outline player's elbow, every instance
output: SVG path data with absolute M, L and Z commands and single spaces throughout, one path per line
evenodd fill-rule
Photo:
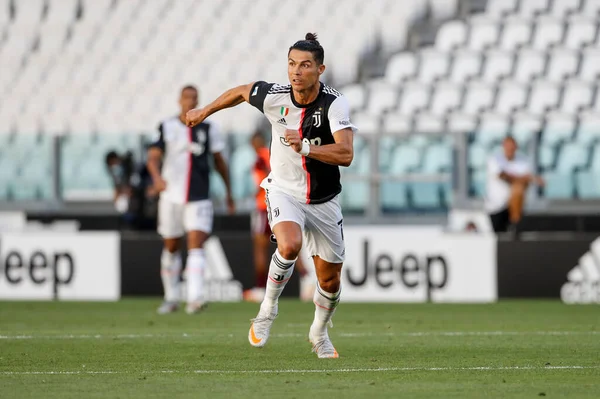
M 353 160 L 353 152 L 352 148 L 347 148 L 342 155 L 340 162 L 340 166 L 346 167 L 350 166 Z

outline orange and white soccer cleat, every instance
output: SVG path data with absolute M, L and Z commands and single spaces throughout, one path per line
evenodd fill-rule
M 278 310 L 277 305 L 273 311 L 270 315 L 266 315 L 259 313 L 255 319 L 251 319 L 252 323 L 249 331 L 248 338 L 251 345 L 255 347 L 263 347 L 267 343 L 272 325 L 274 321 L 277 316 Z
M 318 336 L 311 331 L 309 334 L 309 340 L 312 345 L 312 351 L 317 354 L 318 358 L 339 358 L 339 354 L 334 347 L 328 335 L 327 330 L 322 334 Z

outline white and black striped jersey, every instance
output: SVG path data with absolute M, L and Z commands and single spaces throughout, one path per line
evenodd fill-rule
M 341 187 L 339 167 L 300 155 L 292 149 L 285 139 L 285 129 L 298 130 L 302 138 L 313 146 L 325 145 L 334 143 L 333 133 L 342 129 L 349 128 L 356 132 L 356 127 L 351 123 L 349 113 L 349 104 L 342 94 L 321 82 L 318 97 L 311 104 L 300 104 L 296 102 L 290 85 L 282 85 L 260 81 L 254 84 L 250 93 L 249 102 L 266 116 L 272 125 L 271 151 L 270 160 L 271 172 L 261 185 L 265 189 L 277 188 L 293 196 L 304 203 L 315 204 L 327 202 L 341 192 Z
M 224 150 L 225 142 L 216 125 L 210 121 L 205 121 L 191 128 L 182 123 L 177 115 L 161 122 L 158 128 L 158 138 L 151 145 L 162 149 L 164 154 L 161 174 L 166 183 L 166 189 L 161 193 L 161 197 L 178 204 L 195 201 L 209 199 L 209 177 L 210 171 L 209 156 Z

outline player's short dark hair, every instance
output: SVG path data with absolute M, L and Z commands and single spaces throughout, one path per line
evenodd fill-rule
M 108 152 L 105 157 L 105 163 L 108 165 L 111 161 L 120 159 L 119 155 L 114 150 Z
M 187 90 L 192 90 L 196 92 L 197 93 L 199 93 L 199 91 L 196 86 L 189 84 L 187 85 L 185 85 L 181 90 L 181 94 L 182 94 Z
M 323 64 L 324 60 L 324 50 L 317 39 L 317 33 L 307 33 L 305 36 L 305 40 L 301 40 L 296 42 L 290 47 L 288 52 L 288 56 L 292 49 L 295 49 L 303 51 L 311 52 L 317 64 L 319 65 Z

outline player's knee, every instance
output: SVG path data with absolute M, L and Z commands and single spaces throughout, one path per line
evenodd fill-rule
M 174 253 L 178 251 L 179 249 L 179 244 L 178 240 L 174 240 L 168 239 L 170 240 L 165 240 L 164 244 L 164 248 L 170 253 Z
M 301 240 L 287 240 L 279 241 L 278 239 L 278 250 L 280 255 L 285 259 L 292 260 L 297 258 L 301 248 L 302 243 Z
M 325 278 L 320 278 L 319 281 L 319 285 L 323 291 L 330 293 L 335 293 L 339 291 L 340 287 L 340 279 L 338 275 L 330 275 L 332 276 L 328 276 Z

